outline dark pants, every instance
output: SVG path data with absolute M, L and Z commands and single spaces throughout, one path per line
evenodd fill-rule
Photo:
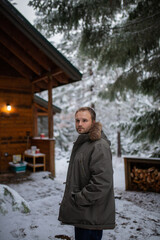
M 75 227 L 75 240 L 100 240 L 102 239 L 102 235 L 103 231 L 101 230 L 93 230 L 83 229 Z

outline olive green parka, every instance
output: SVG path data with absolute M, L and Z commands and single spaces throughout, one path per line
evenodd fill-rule
M 62 202 L 60 206 L 59 217 L 58 219 L 64 224 L 69 224 L 81 228 L 97 230 L 108 229 L 113 229 L 115 226 L 115 204 L 113 186 L 113 178 L 112 157 L 110 147 L 110 143 L 107 138 L 102 131 L 102 127 L 100 123 L 95 123 L 88 134 L 83 134 L 79 135 L 78 139 L 74 144 L 71 156 L 67 175 L 66 186 Z

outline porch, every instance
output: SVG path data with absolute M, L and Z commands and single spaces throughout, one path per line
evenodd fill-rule
M 9 162 L 12 161 L 12 156 L 15 154 L 19 154 L 23 155 L 25 150 L 35 144 L 46 156 L 46 170 L 50 171 L 54 177 L 55 175 L 54 158 L 54 148 L 55 144 L 53 122 L 53 116 L 56 112 L 53 104 L 54 98 L 52 95 L 52 89 L 63 85 L 76 82 L 81 80 L 82 75 L 73 65 L 24 18 L 11 3 L 6 0 L 0 0 L 0 7 L 0 63 L 1 66 L 0 71 L 0 174 L 9 171 Z M 48 135 L 43 139 L 40 138 L 37 130 L 37 119 L 39 115 L 44 115 L 48 117 Z M 40 102 L 37 103 L 35 99 L 35 94 L 43 91 L 48 91 L 48 101 L 41 104 Z

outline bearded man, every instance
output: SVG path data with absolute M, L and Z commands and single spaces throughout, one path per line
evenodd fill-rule
M 113 229 L 115 226 L 115 204 L 113 186 L 113 178 L 112 157 L 110 147 L 110 142 L 102 131 L 102 125 L 98 122 L 96 122 L 96 113 L 92 108 L 86 107 L 82 107 L 75 112 L 75 123 L 76 129 L 79 135 L 73 147 L 68 170 L 65 190 L 59 213 L 59 220 L 64 224 L 74 225 L 75 229 L 75 240 L 102 240 L 103 229 Z

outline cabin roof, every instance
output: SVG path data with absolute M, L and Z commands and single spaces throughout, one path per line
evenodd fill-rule
M 0 71 L 0 76 L 18 78 L 22 80 L 28 79 L 35 85 L 34 92 L 40 92 L 48 89 L 48 78 L 52 80 L 52 88 L 54 88 L 66 84 L 75 82 L 81 80 L 82 76 L 78 69 L 74 66 L 34 27 L 29 22 L 13 5 L 6 0 L 1 0 L 0 3 L 0 63 L 1 66 Z
M 40 97 L 36 95 L 34 95 L 34 102 L 47 110 L 48 108 L 48 101 L 47 101 Z M 58 107 L 54 105 L 52 105 L 53 111 L 55 113 L 60 113 L 61 111 L 62 110 Z

